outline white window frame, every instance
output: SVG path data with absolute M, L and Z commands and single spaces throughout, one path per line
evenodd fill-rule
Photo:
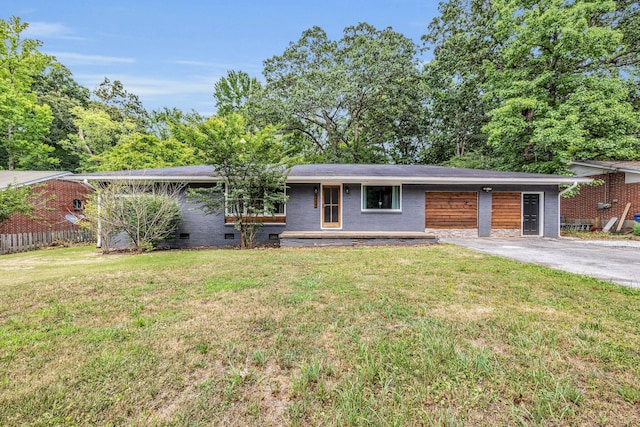
M 394 212 L 392 213 L 402 212 L 403 192 L 403 185 L 398 183 L 368 183 L 366 184 L 361 184 L 361 203 L 360 201 L 361 212 L 375 213 L 376 212 L 381 213 L 385 213 Z M 399 187 L 399 208 L 395 209 L 377 209 L 365 208 L 366 187 Z
M 225 183 L 225 195 L 224 193 L 225 201 L 225 205 L 224 209 L 225 217 L 233 217 L 234 215 L 228 211 L 228 187 Z M 273 216 L 278 217 L 286 217 L 287 205 L 287 203 L 284 203 L 283 209 L 283 213 L 276 213 L 272 214 L 266 211 L 266 208 L 262 215 L 269 217 L 273 215 Z M 287 188 L 285 184 L 284 190 L 284 194 L 287 195 Z

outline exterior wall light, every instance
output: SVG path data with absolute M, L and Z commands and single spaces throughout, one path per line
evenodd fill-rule
M 345 186 L 344 191 L 345 189 L 345 194 L 347 194 L 348 195 L 350 191 L 350 190 L 349 186 Z
M 491 192 L 492 191 L 492 187 L 483 187 L 482 190 L 487 193 Z

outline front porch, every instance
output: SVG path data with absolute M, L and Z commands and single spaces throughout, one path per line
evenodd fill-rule
M 285 231 L 279 234 L 280 246 L 284 248 L 293 247 L 334 246 L 369 246 L 392 245 L 425 245 L 437 243 L 438 239 L 434 234 L 422 232 L 372 231 Z

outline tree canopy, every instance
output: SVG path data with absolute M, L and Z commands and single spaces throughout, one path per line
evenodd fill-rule
M 0 19 L 0 76 L 0 166 L 9 170 L 23 168 L 45 168 L 57 164 L 59 160 L 52 156 L 53 148 L 46 143 L 46 136 L 53 118 L 50 106 L 37 104 L 37 95 L 32 89 L 35 77 L 45 70 L 52 58 L 41 53 L 38 49 L 41 45 L 39 41 L 22 38 L 22 34 L 28 25 L 15 16 L 7 21 Z
M 339 41 L 330 40 L 323 29 L 314 27 L 304 32 L 300 40 L 291 44 L 282 55 L 275 56 L 265 61 L 264 73 L 266 81 L 262 106 L 270 120 L 283 123 L 287 129 L 301 134 L 327 162 L 387 162 L 393 160 L 410 161 L 420 141 L 421 131 L 421 89 L 416 46 L 411 40 L 389 28 L 379 30 L 370 25 L 362 23 L 356 26 L 345 28 L 343 36 Z
M 574 159 L 637 159 L 640 155 L 640 8 L 635 0 L 594 0 L 577 2 L 561 0 L 445 0 L 439 4 L 439 15 L 426 27 L 421 50 L 412 40 L 390 28 L 379 29 L 364 22 L 345 28 L 340 38 L 332 40 L 320 26 L 307 29 L 280 54 L 264 60 L 263 81 L 240 70 L 231 70 L 212 87 L 218 113 L 209 118 L 167 106 L 149 113 L 137 95 L 127 90 L 123 82 L 106 77 L 93 92 L 76 83 L 69 69 L 41 51 L 41 42 L 21 37 L 28 24 L 15 17 L 0 22 L 0 169 L 57 169 L 85 171 L 162 167 L 222 161 L 221 152 L 241 162 L 249 140 L 277 141 L 280 150 L 305 162 L 382 163 L 425 163 L 467 167 L 568 174 L 567 165 Z M 431 51 L 428 62 L 421 53 Z
M 630 101 L 628 79 L 638 64 L 638 45 L 628 45 L 639 37 L 638 24 L 631 24 L 631 16 L 638 17 L 637 7 L 629 3 L 600 0 L 577 2 L 547 0 L 534 3 L 522 0 L 451 0 L 440 5 L 441 16 L 432 23 L 425 39 L 434 49 L 434 59 L 427 67 L 427 76 L 438 83 L 431 99 L 433 120 L 438 130 L 433 148 L 443 147 L 444 154 L 436 152 L 440 159 L 464 156 L 459 141 L 479 154 L 490 153 L 495 168 L 564 174 L 571 159 L 627 159 L 638 157 L 638 109 Z M 448 101 L 461 100 L 452 109 Z
M 225 116 L 211 118 L 197 127 L 195 136 L 206 163 L 215 166 L 215 175 L 221 177 L 221 181 L 212 189 L 200 189 L 192 193 L 192 198 L 211 214 L 225 213 L 234 219 L 234 228 L 240 232 L 241 248 L 251 248 L 255 234 L 262 225 L 265 218 L 275 215 L 280 205 L 284 205 L 287 199 L 285 185 L 291 160 L 282 141 L 279 129 L 273 126 L 267 126 L 261 129 L 248 130 L 245 117 L 238 113 L 232 113 Z

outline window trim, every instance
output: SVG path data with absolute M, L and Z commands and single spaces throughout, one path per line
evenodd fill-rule
M 369 183 L 361 185 L 361 203 L 360 201 L 361 212 L 370 213 L 398 213 L 402 212 L 403 186 L 402 184 L 396 183 L 391 184 L 389 183 Z M 399 208 L 381 209 L 377 209 L 365 208 L 366 187 L 399 187 L 399 193 L 398 197 L 399 201 Z
M 263 212 L 259 217 L 263 216 L 267 218 L 274 217 L 286 217 L 287 207 L 287 203 L 283 203 L 283 213 L 270 213 L 265 210 Z M 225 201 L 224 212 L 225 218 L 236 217 L 232 213 L 228 211 L 228 187 L 225 183 L 225 191 L 224 195 Z M 287 194 L 287 187 L 285 184 L 284 191 L 285 197 Z
M 82 199 L 73 199 L 72 202 L 73 210 L 76 211 L 82 211 L 84 208 L 85 203 L 84 202 Z

